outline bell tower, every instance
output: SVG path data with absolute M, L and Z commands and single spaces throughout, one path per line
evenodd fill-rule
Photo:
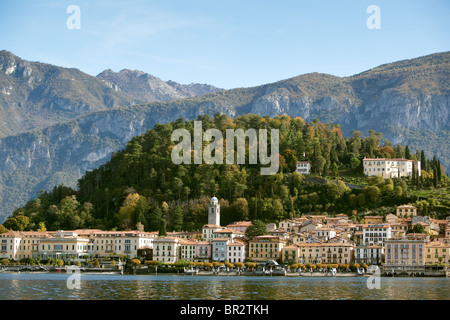
M 218 200 L 215 196 L 213 197 L 212 197 L 209 205 L 208 222 L 208 224 L 211 224 L 220 226 L 220 205 Z

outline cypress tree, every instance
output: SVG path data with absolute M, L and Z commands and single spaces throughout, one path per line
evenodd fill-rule
M 423 149 L 421 152 L 420 158 L 421 164 L 423 170 L 427 171 L 427 163 L 424 151 Z

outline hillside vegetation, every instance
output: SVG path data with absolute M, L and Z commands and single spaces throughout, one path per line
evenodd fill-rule
M 417 203 L 422 212 L 440 218 L 445 217 L 450 212 L 450 200 L 448 196 L 448 179 L 438 159 L 427 159 L 423 151 L 412 152 L 408 146 L 394 146 L 374 130 L 365 138 L 361 132 L 354 131 L 351 138 L 344 137 L 339 125 L 321 123 L 317 119 L 307 124 L 301 117 L 293 118 L 284 115 L 273 118 L 245 114 L 234 119 L 218 113 L 215 117 L 199 116 L 205 130 L 217 127 L 226 138 L 225 129 L 278 129 L 280 136 L 280 167 L 277 174 L 265 176 L 260 174 L 260 164 L 194 164 L 175 165 L 171 159 L 171 149 L 179 142 L 171 141 L 171 135 L 174 129 L 185 128 L 193 134 L 194 122 L 182 119 L 159 125 L 130 141 L 126 148 L 114 154 L 109 162 L 86 174 L 78 181 L 78 191 L 61 185 L 56 187 L 50 192 L 41 192 L 38 197 L 15 211 L 4 223 L 4 229 L 33 230 L 44 227 L 48 230 L 86 228 L 115 229 L 121 230 L 136 229 L 138 224 L 148 231 L 155 231 L 166 224 L 168 230 L 197 230 L 207 222 L 207 211 L 210 198 L 214 195 L 221 200 L 221 223 L 225 225 L 234 221 L 259 219 L 268 222 L 275 222 L 285 218 L 299 216 L 306 213 L 345 213 L 351 216 L 369 211 L 386 213 L 395 206 L 406 203 Z M 395 179 L 367 178 L 362 175 L 362 161 L 364 157 L 406 158 L 422 160 L 423 170 L 420 178 Z M 309 160 L 312 165 L 312 176 L 308 177 L 295 173 L 296 161 Z

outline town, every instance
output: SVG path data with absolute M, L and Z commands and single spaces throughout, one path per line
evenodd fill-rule
M 249 237 L 247 230 L 253 225 L 251 221 L 238 221 L 222 226 L 220 222 L 220 203 L 218 198 L 212 196 L 208 210 L 208 221 L 199 232 L 169 232 L 163 235 L 156 232 L 145 232 L 141 230 L 115 231 L 104 231 L 97 229 L 83 229 L 67 231 L 8 231 L 0 235 L 0 257 L 2 262 L 36 260 L 86 261 L 86 257 L 94 257 L 100 260 L 117 256 L 121 256 L 149 264 L 175 264 L 181 260 L 195 264 L 216 262 L 239 268 L 250 262 L 260 266 L 277 266 L 282 265 L 304 270 L 337 268 L 347 270 L 352 267 L 375 265 L 380 267 L 384 275 L 405 275 L 416 276 L 433 275 L 448 276 L 447 266 L 450 262 L 450 217 L 440 220 L 420 215 L 415 206 L 407 204 L 395 207 L 395 214 L 391 213 L 385 216 L 365 215 L 363 223 L 359 223 L 346 214 L 338 214 L 334 216 L 315 214 L 305 214 L 297 218 L 287 219 L 265 225 L 265 233 Z M 380 171 L 386 177 L 411 175 L 413 167 L 420 168 L 420 162 L 414 164 L 406 159 L 364 159 L 365 171 L 367 175 Z M 300 160 L 297 164 L 297 172 L 309 175 L 310 163 Z

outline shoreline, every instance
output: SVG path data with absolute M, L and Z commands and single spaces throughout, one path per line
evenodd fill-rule
M 80 270 L 81 274 L 92 274 L 115 275 L 129 275 L 156 276 L 160 275 L 179 276 L 199 276 L 203 277 L 214 276 L 226 277 L 228 276 L 237 277 L 235 276 L 244 277 L 292 277 L 297 278 L 301 277 L 312 278 L 326 277 L 333 278 L 338 278 L 361 277 L 367 278 L 373 275 L 369 274 L 345 273 L 338 273 L 334 275 L 330 273 L 312 272 L 314 273 L 306 272 L 301 273 L 297 272 L 287 272 L 284 274 L 262 274 L 251 271 L 239 272 L 234 271 L 230 272 L 222 271 L 224 272 L 202 271 L 191 273 L 170 273 L 162 272 L 158 273 L 152 272 L 153 273 L 145 272 L 122 272 L 121 270 L 113 269 L 104 269 L 88 270 L 81 268 Z M 31 270 L 27 268 L 23 268 L 23 270 L 0 270 L 0 275 L 4 273 L 7 274 L 15 273 L 38 274 L 48 273 L 49 274 L 71 274 L 72 272 L 63 268 L 46 270 L 42 269 L 36 270 Z M 406 278 L 449 278 L 445 275 L 422 275 L 418 276 L 416 275 L 412 276 L 408 274 L 399 274 L 394 276 L 390 275 L 382 274 L 380 276 L 384 278 L 395 278 L 399 277 Z

